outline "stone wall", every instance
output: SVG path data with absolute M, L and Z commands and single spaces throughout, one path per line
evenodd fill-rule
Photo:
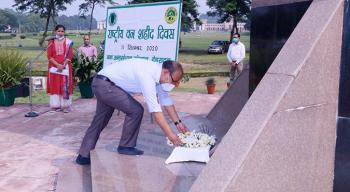
M 213 155 L 211 160 L 199 176 L 190 191 L 278 192 L 291 192 L 302 191 L 313 192 L 332 191 L 336 132 L 336 122 L 338 99 L 340 55 L 341 51 L 343 16 L 343 0 L 314 0 L 283 48 L 227 133 Z

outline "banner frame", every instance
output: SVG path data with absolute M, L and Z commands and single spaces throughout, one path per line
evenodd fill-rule
M 178 27 L 177 37 L 176 46 L 175 60 L 178 61 L 179 45 L 179 41 L 181 33 L 181 23 L 182 7 L 183 5 L 182 0 L 178 0 L 180 1 L 171 1 L 161 2 L 149 3 L 131 4 L 127 5 L 113 6 L 107 7 L 106 16 L 105 22 L 106 26 L 104 37 L 104 50 L 103 61 L 104 61 L 105 56 L 106 52 L 106 38 L 107 34 L 108 18 L 108 10 L 111 9 L 120 9 L 124 8 L 141 7 L 153 6 L 166 5 L 172 5 L 170 4 L 178 5 L 179 7 Z M 105 64 L 103 63 L 103 67 Z

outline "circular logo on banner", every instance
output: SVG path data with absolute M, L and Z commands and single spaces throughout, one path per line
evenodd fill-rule
M 176 8 L 172 7 L 170 7 L 166 10 L 165 15 L 165 21 L 169 24 L 173 24 L 176 20 L 178 14 Z
M 114 12 L 110 14 L 109 17 L 108 22 L 109 20 L 109 25 L 111 26 L 115 25 L 117 21 L 117 17 L 116 12 L 115 14 Z

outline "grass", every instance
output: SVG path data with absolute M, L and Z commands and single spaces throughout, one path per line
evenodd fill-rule
M 209 77 L 200 77 L 196 78 L 191 78 L 189 82 L 183 83 L 181 83 L 179 87 L 174 90 L 174 91 L 183 92 L 192 92 L 207 93 L 205 82 L 208 78 Z M 216 91 L 219 92 L 223 92 L 227 90 L 227 86 L 226 84 L 229 80 L 229 78 L 227 77 L 212 77 L 215 78 L 216 84 Z
M 42 36 L 38 36 L 26 35 L 27 37 L 24 39 L 20 39 L 19 35 L 18 34 L 15 38 L 9 39 L 4 40 L 0 39 L 0 44 L 1 48 L 5 48 L 3 47 L 19 50 L 22 54 L 30 59 L 34 59 L 44 48 L 39 47 L 38 42 L 41 37 Z M 47 70 L 47 56 L 46 51 L 44 54 L 40 56 L 38 60 L 34 62 L 33 69 L 38 71 Z M 74 48 L 78 48 L 82 43 L 82 36 L 78 34 L 74 35 L 69 35 L 68 38 L 72 40 L 75 44 L 74 43 Z M 92 37 L 92 43 L 98 47 L 101 40 L 105 38 L 103 34 L 99 34 L 99 35 L 94 34 Z M 48 46 L 47 45 L 47 41 L 45 41 L 44 47 Z M 20 48 L 19 45 L 23 45 Z
M 49 103 L 49 95 L 47 95 L 45 90 L 34 90 L 32 96 L 32 102 L 35 103 Z M 29 97 L 18 97 L 15 99 L 15 103 L 29 103 Z M 79 89 L 75 89 L 73 93 L 73 100 L 80 98 L 80 94 Z
M 185 33 L 187 34 L 182 33 L 181 37 L 182 39 L 183 45 L 179 53 L 179 58 L 180 62 L 184 64 L 185 72 L 197 72 L 220 71 L 228 71 L 229 69 L 228 62 L 225 54 L 208 54 L 207 51 L 208 46 L 212 41 L 217 40 L 228 40 L 230 36 L 228 32 L 195 32 L 191 33 Z M 246 45 L 247 49 L 249 49 L 250 41 L 249 35 L 242 35 L 241 41 Z M 249 52 L 247 55 L 247 61 L 249 58 Z
M 191 78 L 190 81 L 185 83 L 181 83 L 179 87 L 174 89 L 175 92 L 192 92 L 207 93 L 205 82 L 208 79 L 205 77 L 200 77 L 198 78 Z M 32 102 L 35 103 L 49 103 L 49 95 L 46 94 L 46 91 L 42 90 L 34 90 L 33 93 L 32 98 Z M 227 90 L 226 83 L 228 81 L 228 77 L 214 77 L 216 82 L 216 92 L 223 92 Z M 29 97 L 19 97 L 15 99 L 15 103 L 29 103 Z M 73 100 L 80 98 L 80 93 L 78 88 L 76 87 L 73 94 Z
M 208 54 L 207 51 L 208 45 L 215 40 L 229 40 L 229 32 L 193 32 L 191 33 L 181 34 L 182 42 L 182 47 L 179 52 L 179 60 L 183 65 L 184 71 L 188 73 L 195 72 L 216 72 L 229 71 L 230 66 L 228 64 L 226 54 Z M 16 49 L 23 53 L 27 57 L 31 59 L 35 58 L 41 51 L 43 48 L 38 47 L 38 41 L 41 36 L 34 36 L 31 34 L 26 34 L 26 38 L 21 40 L 18 34 L 17 37 L 10 39 L 0 39 L 0 44 L 1 48 L 7 48 Z M 194 92 L 207 93 L 205 83 L 207 78 L 203 77 L 198 78 L 191 78 L 189 82 L 185 83 L 181 83 L 180 87 L 175 89 L 175 91 L 184 92 Z M 33 71 L 47 71 L 47 57 L 45 52 L 33 65 Z M 50 97 L 43 91 L 33 91 L 33 103 L 48 103 Z M 215 77 L 217 84 L 216 91 L 221 92 L 226 91 L 226 83 L 229 77 Z M 82 36 L 78 34 L 71 34 L 67 30 L 68 38 L 74 41 L 74 47 L 77 48 L 82 44 Z M 93 44 L 97 47 L 99 46 L 99 42 L 104 39 L 104 34 L 93 34 L 91 38 Z M 241 40 L 249 51 L 250 39 L 249 34 L 243 34 Z M 28 103 L 29 98 L 16 98 L 16 103 Z M 79 98 L 80 94 L 77 88 L 74 93 L 73 99 Z M 249 53 L 247 51 L 245 63 L 248 63 L 249 57 Z M 1 35 L 8 35 L 10 34 L 0 34 Z M 18 46 L 22 44 L 22 48 Z M 45 46 L 48 44 L 45 41 Z
M 208 45 L 215 40 L 229 40 L 229 32 L 193 32 L 191 33 L 182 33 L 181 35 L 183 47 L 179 50 L 179 61 L 184 64 L 185 72 L 196 72 L 219 71 L 227 71 L 228 69 L 226 54 L 208 54 L 207 51 Z M 0 46 L 8 48 L 17 49 L 27 57 L 31 59 L 34 58 L 44 49 L 38 46 L 38 41 L 41 36 L 34 36 L 31 34 L 26 34 L 26 39 L 20 39 L 19 35 L 11 39 L 0 39 Z M 47 71 L 47 57 L 45 52 L 33 65 L 33 70 L 40 71 Z M 75 42 L 74 47 L 77 48 L 82 44 L 82 36 L 78 34 L 71 34 L 67 30 L 68 37 Z M 93 34 L 91 40 L 94 45 L 98 46 L 100 41 L 104 39 L 104 34 Z M 249 50 L 249 35 L 242 35 L 241 40 Z M 249 58 L 249 54 L 247 54 L 247 61 Z M 22 48 L 18 46 L 22 44 Z M 7 34 L 0 34 L 1 35 L 9 35 Z M 45 41 L 45 46 L 48 44 Z

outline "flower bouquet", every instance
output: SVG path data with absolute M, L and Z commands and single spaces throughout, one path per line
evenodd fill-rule
M 194 132 L 188 132 L 184 134 L 179 132 L 178 136 L 184 144 L 184 145 L 175 148 L 165 163 L 167 164 L 176 162 L 191 161 L 205 162 L 206 164 L 209 160 L 209 151 L 211 146 L 214 146 L 215 142 L 215 136 L 211 136 L 205 133 L 203 133 L 192 131 Z M 170 146 L 174 146 L 168 138 L 167 139 L 167 144 Z

